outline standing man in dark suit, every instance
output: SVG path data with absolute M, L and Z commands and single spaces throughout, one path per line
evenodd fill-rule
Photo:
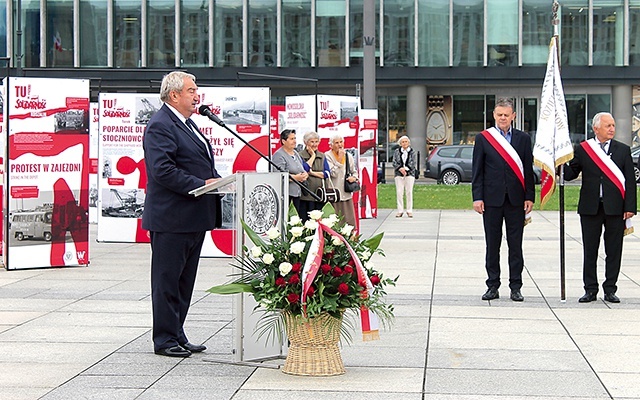
M 206 232 L 216 227 L 219 197 L 215 195 L 190 196 L 189 191 L 215 181 L 220 177 L 215 168 L 213 154 L 209 143 L 189 117 L 195 112 L 199 99 L 194 75 L 175 70 L 164 77 L 161 84 L 160 97 L 164 104 L 148 123 L 143 140 L 146 170 L 148 179 L 142 227 L 149 231 L 152 252 L 151 263 L 151 286 L 153 317 L 153 334 L 154 350 L 156 354 L 174 357 L 189 357 L 192 353 L 206 351 L 206 346 L 189 343 L 183 328 L 190 304 L 201 250 Z
M 506 227 L 506 234 L 509 252 L 508 256 L 510 297 L 514 301 L 524 301 L 521 293 L 523 268 L 524 264 L 522 247 L 523 231 L 526 219 L 533 208 L 535 194 L 531 140 L 527 133 L 511 128 L 515 115 L 512 99 L 498 99 L 493 112 L 496 126 L 484 131 L 476 136 L 472 163 L 472 189 L 474 210 L 483 215 L 486 247 L 485 267 L 488 275 L 486 282 L 487 290 L 482 297 L 483 300 L 491 300 L 499 298 L 500 276 L 500 252 L 503 221 Z
M 583 245 L 583 278 L 585 293 L 579 300 L 580 304 L 597 300 L 598 287 L 597 268 L 598 252 L 603 225 L 606 258 L 605 279 L 602 285 L 605 301 L 619 303 L 616 285 L 620 270 L 624 232 L 626 224 L 630 224 L 630 219 L 637 213 L 636 196 L 636 185 L 632 159 L 629 146 L 614 140 L 615 132 L 615 120 L 610 113 L 601 112 L 594 116 L 592 124 L 596 137 L 582 142 L 574 149 L 574 157 L 565 169 L 564 176 L 566 180 L 575 179 L 582 171 L 582 182 L 578 207 L 582 229 Z

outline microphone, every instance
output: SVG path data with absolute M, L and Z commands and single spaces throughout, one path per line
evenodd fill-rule
M 225 123 L 217 116 L 211 111 L 209 107 L 205 105 L 201 105 L 198 110 L 200 115 L 202 115 L 207 117 L 212 121 L 218 125 L 222 127 L 225 127 Z

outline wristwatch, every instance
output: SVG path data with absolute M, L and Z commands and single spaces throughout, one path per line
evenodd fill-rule
M 428 101 L 428 109 L 426 125 L 426 129 L 427 139 L 429 144 L 442 144 L 446 142 L 450 127 L 447 120 L 447 117 L 444 111 L 444 100 L 443 96 L 429 96 Z

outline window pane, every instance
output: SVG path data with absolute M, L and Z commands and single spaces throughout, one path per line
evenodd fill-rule
M 209 29 L 208 23 L 209 13 L 208 2 L 203 2 L 200 0 L 182 0 L 181 17 L 181 65 L 188 66 L 207 66 L 209 61 L 208 33 Z
M 489 66 L 518 66 L 518 2 L 513 0 L 487 0 L 487 58 Z
M 568 122 L 571 140 L 574 145 L 586 139 L 594 136 L 592 132 L 588 137 L 585 136 L 586 128 L 585 114 L 586 110 L 585 103 L 585 95 L 565 95 L 565 99 L 567 107 Z
M 569 0 L 562 2 L 559 12 L 561 38 L 560 42 L 561 50 L 561 65 L 580 65 L 584 66 L 588 65 L 588 0 Z
M 473 95 L 465 96 L 453 96 L 453 110 L 454 114 L 453 121 L 453 133 L 452 142 L 455 143 L 471 144 L 475 142 L 475 136 L 485 129 L 485 99 L 483 95 Z
M 483 11 L 484 5 L 482 0 L 453 0 L 453 66 L 483 66 L 483 40 L 484 24 Z
M 249 66 L 256 66 L 260 67 L 276 65 L 277 27 L 276 19 L 277 5 L 276 0 L 250 0 L 249 3 Z
M 140 67 L 141 47 L 140 48 L 141 36 L 141 31 L 140 27 L 141 21 L 141 5 L 140 1 L 130 0 L 114 0 L 114 67 Z
M 611 96 L 607 94 L 601 94 L 599 95 L 587 95 L 587 113 L 586 117 L 587 123 L 587 132 L 593 132 L 592 123 L 592 120 L 595 115 L 600 112 L 610 112 L 611 108 Z M 590 137 L 595 135 L 592 133 Z
M 107 66 L 107 0 L 80 0 L 80 62 L 81 66 L 92 67 L 102 67 Z
M 40 67 L 40 6 L 38 0 L 22 1 L 22 23 L 23 29 L 22 42 L 23 50 L 14 52 L 23 55 L 21 63 L 21 67 Z M 14 27 L 14 39 L 18 39 L 17 38 Z
M 311 2 L 308 0 L 283 0 L 282 7 L 282 19 L 283 23 L 282 30 L 283 35 L 282 52 L 282 65 L 285 67 L 307 67 L 311 65 Z
M 384 16 L 384 66 L 414 66 L 414 4 L 413 0 L 396 0 L 385 3 Z M 376 24 L 376 32 L 379 32 L 378 24 Z M 380 14 L 377 8 L 376 16 Z
M 216 0 L 214 6 L 214 65 L 219 67 L 222 66 L 242 66 L 242 62 L 243 50 L 242 46 L 243 42 L 242 36 L 243 32 L 242 13 L 243 8 L 242 4 L 242 0 Z
M 418 18 L 418 44 L 419 66 L 449 66 L 449 0 L 418 0 L 419 13 Z
M 346 26 L 345 22 L 346 4 L 344 0 L 316 0 L 316 36 L 317 66 L 345 66 L 345 34 Z
M 6 57 L 7 49 L 6 45 L 7 39 L 6 35 L 7 31 L 6 6 L 7 7 L 6 1 L 0 1 L 0 57 Z
M 523 26 L 522 40 L 523 44 L 522 53 L 522 65 L 545 65 L 548 57 L 548 48 L 553 32 L 553 25 L 551 24 L 552 10 L 550 3 L 546 0 L 523 0 L 522 22 Z
M 593 65 L 612 65 L 623 66 L 624 14 L 623 0 L 611 1 L 593 0 Z
M 629 36 L 630 40 L 629 47 L 629 65 L 640 65 L 640 0 L 629 0 L 629 16 L 630 20 L 629 26 L 630 32 Z
M 47 67 L 73 67 L 74 52 L 73 45 L 73 3 L 50 0 L 46 2 L 47 12 Z
M 361 65 L 363 60 L 363 7 L 363 0 L 351 0 L 349 16 L 350 20 L 350 65 Z M 379 3 L 376 1 L 375 20 L 375 36 L 376 40 L 375 47 L 375 64 L 379 66 L 379 40 L 378 36 L 379 28 Z M 402 29 L 402 27 L 390 27 L 389 25 L 385 25 L 385 30 L 392 29 Z M 397 52 L 399 44 L 394 44 L 394 48 L 392 51 L 396 50 Z M 386 41 L 389 33 L 385 32 L 385 39 Z
M 148 21 L 147 25 L 148 29 L 148 54 L 147 65 L 150 67 L 171 67 L 175 65 L 175 8 L 175 2 L 172 0 L 156 0 L 148 2 Z

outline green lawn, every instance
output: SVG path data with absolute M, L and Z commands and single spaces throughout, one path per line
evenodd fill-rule
M 453 186 L 449 186 L 433 184 L 416 184 L 414 187 L 414 209 L 472 209 L 471 184 L 462 184 Z M 396 203 L 395 184 L 378 184 L 378 208 L 383 209 L 396 209 Z M 565 186 L 565 211 L 575 211 L 577 208 L 580 186 L 576 185 Z M 558 210 L 559 186 L 558 186 L 552 197 L 545 206 L 543 210 Z M 535 210 L 540 210 L 539 187 L 537 184 L 536 189 Z

